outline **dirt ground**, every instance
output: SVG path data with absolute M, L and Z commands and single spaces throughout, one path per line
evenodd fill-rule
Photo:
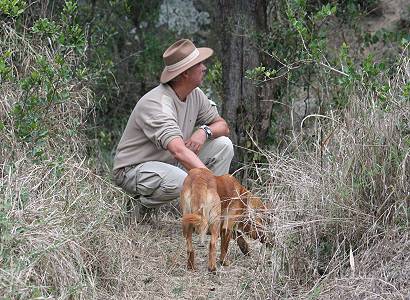
M 160 215 L 157 225 L 141 225 L 133 222 L 128 226 L 129 247 L 126 252 L 131 254 L 127 260 L 129 265 L 123 267 L 129 282 L 123 283 L 127 285 L 119 288 L 116 293 L 122 294 L 123 299 L 266 299 L 269 291 L 263 290 L 267 283 L 261 284 L 260 280 L 252 280 L 260 266 L 269 264 L 270 252 L 265 246 L 256 241 L 249 240 L 252 250 L 251 256 L 244 256 L 236 245 L 234 241 L 231 241 L 229 252 L 230 266 L 224 267 L 218 264 L 217 274 L 212 274 L 207 271 L 207 264 L 209 237 L 208 235 L 206 247 L 200 247 L 198 234 L 193 237 L 197 270 L 189 272 L 186 267 L 186 249 L 180 222 L 175 216 Z M 218 257 L 220 252 L 218 243 Z

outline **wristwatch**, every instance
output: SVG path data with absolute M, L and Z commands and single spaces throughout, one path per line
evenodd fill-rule
M 198 127 L 204 130 L 206 134 L 206 138 L 209 139 L 213 138 L 212 137 L 212 132 L 209 126 L 205 125 L 201 125 L 203 126 Z

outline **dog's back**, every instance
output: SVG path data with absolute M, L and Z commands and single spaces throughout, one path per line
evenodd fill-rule
M 228 174 L 224 175 L 215 177 L 217 185 L 217 190 L 220 197 L 222 209 L 228 208 L 233 208 L 233 206 L 238 210 L 237 213 L 242 214 L 244 209 L 245 210 L 250 208 L 255 209 L 266 210 L 266 207 L 259 197 L 254 196 L 253 194 L 240 184 L 238 180 L 231 175 Z
M 201 235 L 201 241 L 203 244 L 208 228 L 211 233 L 211 248 L 214 249 L 216 241 L 219 236 L 219 232 L 221 208 L 220 198 L 217 192 L 217 187 L 215 178 L 212 172 L 204 168 L 195 168 L 190 170 L 184 182 L 180 197 L 180 207 L 183 213 L 182 224 L 184 236 L 187 240 L 188 258 L 188 267 L 194 269 L 192 242 L 192 229 L 195 228 L 195 231 Z M 210 259 L 208 267 L 211 271 L 215 271 L 215 254 L 213 249 L 210 253 Z
M 251 203 L 250 202 L 251 197 L 254 198 L 250 192 L 240 184 L 238 180 L 231 175 L 227 174 L 225 175 L 215 177 L 217 184 L 217 190 L 220 197 L 221 201 L 222 210 L 230 208 L 228 209 L 237 216 L 242 215 Z

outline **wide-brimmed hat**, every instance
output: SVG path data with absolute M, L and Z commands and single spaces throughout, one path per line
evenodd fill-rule
M 194 44 L 190 40 L 186 39 L 183 39 L 178 41 L 173 44 L 164 52 L 163 57 L 165 67 L 161 75 L 160 80 L 161 83 L 166 83 L 196 64 L 207 59 L 213 54 L 213 49 L 204 47 L 200 48 L 196 48 Z

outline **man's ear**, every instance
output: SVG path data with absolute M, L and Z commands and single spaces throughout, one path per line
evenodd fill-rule
M 182 76 L 185 80 L 188 76 L 189 78 L 189 70 L 190 69 L 186 70 L 179 75 Z

